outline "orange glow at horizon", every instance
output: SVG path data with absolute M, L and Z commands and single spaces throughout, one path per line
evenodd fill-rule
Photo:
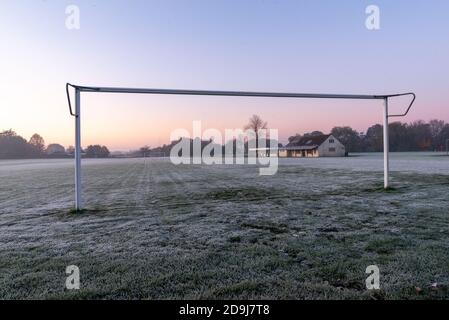
M 203 131 L 210 128 L 219 129 L 224 137 L 224 129 L 242 129 L 251 115 L 258 114 L 266 121 L 270 129 L 278 129 L 280 142 L 285 143 L 290 135 L 318 130 L 328 134 L 334 126 L 350 126 L 360 132 L 365 132 L 370 125 L 381 123 L 382 109 L 382 101 L 311 100 L 301 99 L 250 98 L 140 95 L 83 93 L 81 98 L 82 128 L 82 147 L 92 144 L 106 145 L 111 151 L 123 151 L 137 149 L 145 145 L 156 147 L 170 142 L 170 135 L 173 130 L 181 128 L 191 132 L 193 121 L 201 120 Z M 53 92 L 42 87 L 31 96 L 21 94 L 16 90 L 6 91 L 3 100 L 12 105 L 20 105 L 25 107 L 0 110 L 0 130 L 12 129 L 28 140 L 34 132 L 42 135 L 47 143 L 59 143 L 67 147 L 74 144 L 74 120 L 69 115 L 64 91 Z M 426 121 L 431 119 L 419 116 L 425 114 L 425 110 L 414 110 L 411 117 L 396 120 L 409 122 L 421 118 Z M 403 111 L 404 101 L 395 101 L 391 106 L 391 111 Z
M 201 121 L 202 131 L 211 128 L 219 130 L 225 139 L 225 129 L 242 129 L 253 114 L 258 114 L 267 122 L 270 129 L 277 129 L 279 133 L 279 140 L 284 143 L 290 135 L 318 130 L 328 133 L 333 126 L 347 125 L 358 128 L 358 124 L 366 124 L 366 128 L 371 125 L 377 123 L 381 120 L 381 105 L 377 102 L 355 102 L 282 99 L 194 97 L 178 96 L 158 96 L 100 95 L 83 98 L 82 105 L 82 145 L 97 144 L 107 145 L 111 150 L 123 150 L 136 149 L 145 145 L 156 147 L 170 142 L 170 135 L 174 129 L 185 129 L 192 135 L 192 129 L 193 121 Z

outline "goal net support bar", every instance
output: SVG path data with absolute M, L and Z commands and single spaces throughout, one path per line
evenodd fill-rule
M 359 100 L 383 100 L 383 120 L 384 174 L 384 188 L 389 189 L 389 130 L 388 125 L 390 117 L 403 117 L 408 114 L 415 101 L 416 96 L 413 92 L 405 93 L 385 95 L 336 94 L 302 93 L 251 92 L 241 91 L 190 90 L 168 89 L 123 88 L 117 87 L 94 87 L 80 86 L 67 83 L 66 90 L 70 114 L 75 118 L 75 210 L 79 211 L 83 209 L 82 194 L 81 167 L 81 92 L 107 93 L 140 94 L 174 95 L 219 96 L 248 97 L 275 98 L 319 99 L 336 99 Z M 389 99 L 401 96 L 410 96 L 412 99 L 405 112 L 401 114 L 389 114 L 388 105 Z M 70 97 L 69 86 L 75 89 L 75 111 L 73 111 Z

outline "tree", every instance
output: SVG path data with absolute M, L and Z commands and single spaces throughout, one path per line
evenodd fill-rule
M 412 144 L 409 149 L 409 151 L 430 151 L 432 144 L 432 136 L 430 128 L 430 125 L 421 120 L 411 123 L 408 127 L 408 136 Z
M 149 146 L 145 146 L 141 148 L 140 149 L 140 153 L 141 153 L 143 157 L 147 157 L 150 151 L 150 147 Z
M 401 152 L 409 150 L 410 146 L 409 134 L 407 125 L 400 122 L 394 122 L 389 124 L 389 143 L 390 151 L 395 152 Z
M 331 134 L 335 137 L 344 145 L 345 145 L 346 151 L 347 152 L 361 151 L 361 140 L 359 135 L 357 131 L 353 130 L 351 127 L 347 126 L 343 127 L 335 127 L 331 130 Z
M 45 150 L 45 143 L 44 139 L 38 134 L 37 133 L 33 134 L 29 141 L 29 144 L 34 147 L 36 151 L 40 154 L 43 154 Z
M 293 141 L 297 141 L 302 138 L 302 135 L 298 133 L 297 132 L 294 136 L 290 136 L 288 139 L 289 143 L 292 143 Z
M 11 129 L 10 130 L 6 130 L 0 133 L 0 137 L 13 137 L 17 136 L 16 132 Z
M 449 137 L 449 124 L 445 124 L 445 125 L 439 134 L 437 138 L 437 140 L 440 145 L 440 150 L 444 150 L 447 151 L 446 148 L 448 143 Z
M 107 147 L 106 146 L 94 145 L 89 145 L 86 150 L 86 156 L 90 158 L 104 158 L 109 157 L 110 153 Z
M 379 124 L 377 124 L 368 128 L 367 132 L 364 139 L 363 138 L 363 142 L 365 149 L 364 151 L 375 152 L 381 152 L 383 148 L 383 126 Z
M 267 129 L 267 122 L 263 121 L 260 116 L 256 115 L 254 115 L 249 119 L 249 123 L 245 126 L 245 130 L 249 130 L 247 129 L 253 130 L 256 134 L 257 135 L 260 130 Z
M 267 129 L 267 122 L 263 121 L 260 116 L 256 115 L 254 115 L 249 119 L 249 123 L 245 126 L 244 130 L 253 130 L 255 134 L 255 136 L 256 150 L 258 147 L 259 135 L 259 131 L 265 129 Z M 258 157 L 258 152 L 256 152 L 256 157 Z
M 305 132 L 304 137 L 317 136 L 324 135 L 324 133 L 320 131 L 314 131 L 310 133 L 306 133 Z
M 6 131 L 0 132 L 0 159 L 32 158 L 36 155 L 36 151 L 25 139 L 18 135 L 12 130 L 8 130 Z
M 445 140 L 444 142 L 439 139 L 441 135 L 441 133 L 445 127 L 446 125 L 445 121 L 441 120 L 434 119 L 429 122 L 430 132 L 432 139 L 432 149 L 435 150 L 441 150 L 443 145 L 445 145 Z

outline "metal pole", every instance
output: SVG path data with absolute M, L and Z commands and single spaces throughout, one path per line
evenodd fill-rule
M 75 92 L 75 210 L 78 211 L 82 210 L 82 196 L 81 175 L 81 138 L 80 115 L 80 90 L 76 89 Z
M 389 133 L 388 112 L 388 98 L 384 98 L 384 113 L 383 130 L 383 134 L 384 156 L 384 188 L 387 189 L 389 188 Z

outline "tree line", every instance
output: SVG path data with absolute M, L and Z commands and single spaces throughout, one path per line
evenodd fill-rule
M 420 120 L 409 123 L 394 122 L 389 124 L 389 129 L 390 151 L 395 152 L 420 151 L 446 151 L 446 145 L 449 139 L 449 124 L 442 120 L 432 120 L 428 122 Z M 367 129 L 366 133 L 360 133 L 348 126 L 340 127 L 335 127 L 331 130 L 331 134 L 333 135 L 345 145 L 348 152 L 379 152 L 383 151 L 383 125 L 379 124 L 375 124 Z M 304 134 L 303 136 L 318 135 L 324 134 L 320 131 L 313 132 Z M 302 135 L 298 134 L 289 138 L 289 141 L 293 141 L 297 137 Z
M 22 159 L 45 158 L 64 158 L 73 157 L 74 153 L 74 148 L 71 146 L 66 149 L 61 144 L 52 144 L 46 145 L 43 137 L 38 134 L 33 134 L 28 141 L 14 131 L 12 130 L 7 130 L 0 133 L 0 159 Z M 82 150 L 83 156 L 93 158 L 104 158 L 109 156 L 110 152 L 106 146 L 96 145 L 90 145 L 84 150 Z
M 446 151 L 446 144 L 449 143 L 449 124 L 442 120 L 432 120 L 428 122 L 419 120 L 409 123 L 394 122 L 389 124 L 390 151 L 395 152 L 420 151 Z M 329 132 L 333 135 L 345 145 L 347 152 L 383 152 L 383 125 L 379 124 L 375 124 L 368 128 L 366 133 L 359 132 L 348 126 L 335 127 Z M 153 149 L 147 146 L 141 148 L 132 153 L 133 156 L 169 156 L 172 148 L 178 141 L 174 141 L 170 144 L 161 146 Z M 253 115 L 244 129 L 251 129 L 257 132 L 261 129 L 266 129 L 268 124 L 257 115 Z M 313 131 L 303 134 L 299 134 L 289 137 L 289 143 L 299 138 L 297 137 L 323 135 L 323 131 Z M 212 141 L 201 141 L 201 148 L 210 143 Z M 235 154 L 235 141 L 230 141 L 225 144 L 234 144 L 233 148 Z M 248 145 L 245 144 L 245 155 L 247 152 Z
M 420 120 L 409 123 L 394 122 L 389 124 L 390 151 L 395 152 L 420 151 L 446 151 L 449 140 L 449 124 L 442 120 L 432 120 L 428 122 Z M 366 133 L 359 132 L 348 126 L 335 127 L 329 132 L 333 135 L 345 145 L 347 152 L 383 152 L 383 125 L 379 124 L 375 124 L 368 128 Z M 169 156 L 172 148 L 178 141 L 174 141 L 170 144 L 151 149 L 148 145 L 132 152 L 132 156 L 144 156 Z M 253 115 L 244 129 L 251 129 L 257 132 L 261 129 L 266 129 L 268 124 L 257 115 Z M 303 134 L 299 134 L 289 137 L 289 143 L 301 137 L 320 135 L 325 134 L 321 131 L 314 131 Z M 201 141 L 202 148 L 212 141 Z M 230 141 L 225 144 L 234 144 L 233 148 L 235 153 L 235 141 Z M 245 144 L 245 155 L 247 152 L 248 145 Z
M 432 120 L 428 122 L 419 120 L 409 123 L 394 122 L 389 124 L 390 151 L 395 152 L 420 151 L 446 151 L 446 147 L 449 141 L 449 124 L 442 120 Z M 12 130 L 0 131 L 0 159 L 41 158 L 64 157 L 73 157 L 74 149 L 71 145 L 66 149 L 58 144 L 45 145 L 45 140 L 38 134 L 33 134 L 28 141 Z M 334 127 L 330 132 L 346 146 L 347 152 L 383 152 L 383 125 L 375 124 L 367 129 L 366 133 L 361 133 L 348 126 Z M 177 143 L 175 142 L 155 148 L 144 146 L 139 150 L 126 154 L 126 156 L 169 156 L 171 148 Z M 82 151 L 83 157 L 94 158 L 105 158 L 110 156 L 110 152 L 106 146 L 97 145 L 90 145 Z M 256 115 L 251 118 L 249 123 L 245 128 L 257 129 L 266 128 L 268 124 Z M 303 136 L 323 135 L 320 130 L 302 134 L 297 134 L 288 138 L 289 142 Z M 201 144 L 211 143 L 206 141 Z

